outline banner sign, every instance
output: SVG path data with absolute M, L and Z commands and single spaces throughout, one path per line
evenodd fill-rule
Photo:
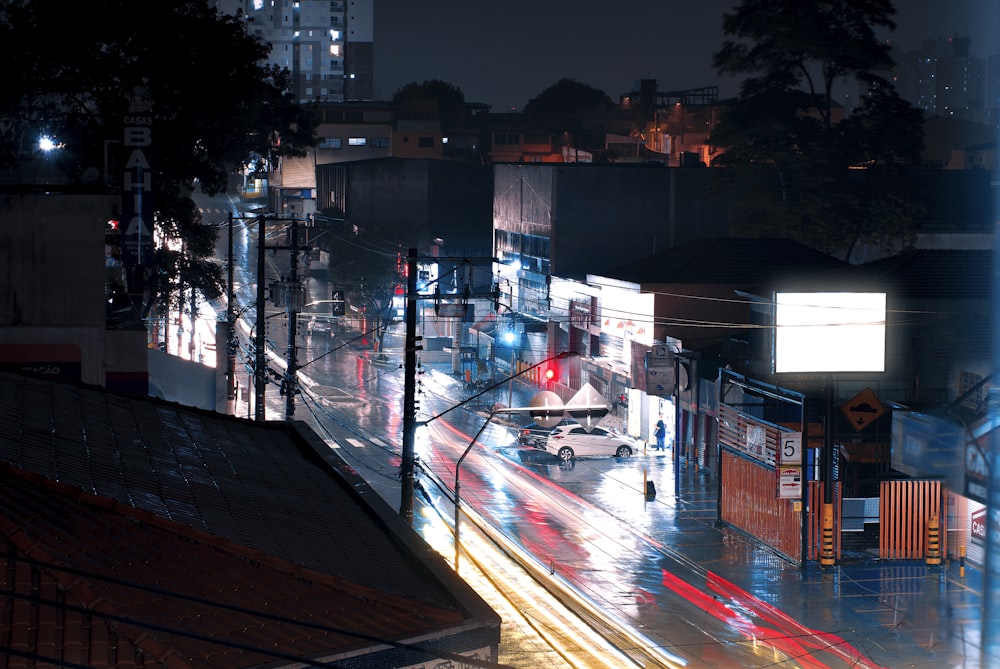
M 153 217 L 152 174 L 149 159 L 152 142 L 152 102 L 147 92 L 137 88 L 129 100 L 129 114 L 124 118 L 123 139 L 125 154 L 122 206 L 123 213 L 122 260 L 125 265 L 151 265 L 153 261 L 153 241 L 152 237 Z

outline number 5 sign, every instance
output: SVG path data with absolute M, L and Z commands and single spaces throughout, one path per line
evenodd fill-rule
M 802 437 L 801 433 L 780 433 L 780 449 L 779 462 L 783 465 L 801 465 L 802 461 Z

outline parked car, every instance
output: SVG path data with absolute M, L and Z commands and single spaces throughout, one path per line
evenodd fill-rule
M 546 441 L 554 428 L 541 426 L 535 422 L 531 422 L 519 428 L 517 434 L 517 441 L 520 445 L 544 449 Z M 575 420 L 568 418 L 563 418 L 557 426 L 572 425 L 580 425 Z
M 561 425 L 552 430 L 546 441 L 545 448 L 548 452 L 555 454 L 561 461 L 568 462 L 577 457 L 628 457 L 641 449 L 637 443 L 628 437 L 614 433 L 599 427 L 592 428 L 589 432 L 581 424 L 576 423 L 571 425 Z

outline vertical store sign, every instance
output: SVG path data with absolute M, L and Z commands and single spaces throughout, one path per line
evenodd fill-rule
M 125 265 L 151 265 L 153 260 L 152 222 L 153 218 L 152 177 L 149 160 L 152 141 L 152 101 L 147 90 L 136 88 L 129 100 L 129 111 L 123 122 L 123 142 L 125 154 L 122 207 L 123 211 L 124 229 L 122 237 L 122 260 Z

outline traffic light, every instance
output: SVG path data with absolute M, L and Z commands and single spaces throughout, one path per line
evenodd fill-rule
M 545 387 L 551 389 L 553 383 L 559 380 L 560 376 L 558 364 L 554 362 L 550 362 L 543 370 L 541 376 Z
M 344 292 L 340 290 L 334 290 L 332 293 L 332 307 L 331 311 L 332 315 L 339 316 L 345 315 L 345 307 Z
M 107 220 L 105 232 L 105 244 L 111 246 L 121 246 L 121 232 L 119 222 L 117 219 Z

